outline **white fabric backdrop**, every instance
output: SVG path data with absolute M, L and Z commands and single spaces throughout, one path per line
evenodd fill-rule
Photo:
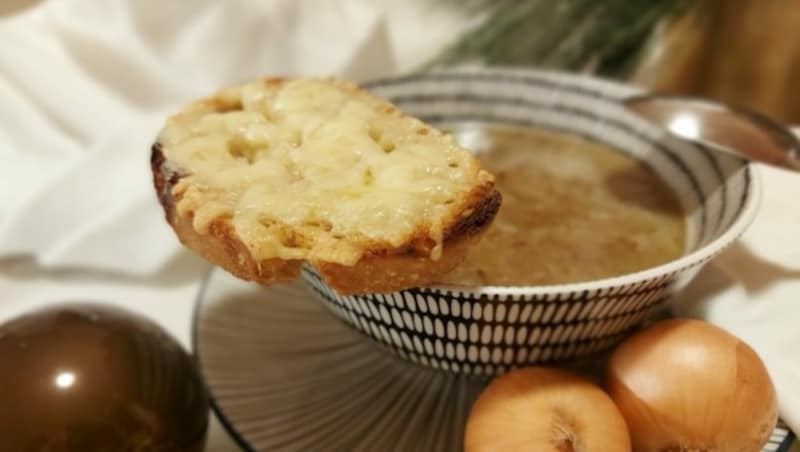
M 164 117 L 183 103 L 225 85 L 269 74 L 334 74 L 358 80 L 412 69 L 434 54 L 471 23 L 466 18 L 426 6 L 426 2 L 349 0 L 334 2 L 307 0 L 166 2 L 154 0 L 51 0 L 23 13 L 0 20 L 0 321 L 37 306 L 63 300 L 103 300 L 147 315 L 166 327 L 187 346 L 191 306 L 205 263 L 179 247 L 155 199 L 150 181 L 147 151 Z M 782 414 L 796 430 L 800 425 L 800 261 L 800 211 L 797 207 L 800 176 L 762 167 L 766 188 L 763 210 L 740 244 L 710 265 L 678 301 L 679 312 L 717 322 L 750 342 L 762 354 L 779 388 Z M 236 450 L 216 426 L 211 438 L 209 450 Z

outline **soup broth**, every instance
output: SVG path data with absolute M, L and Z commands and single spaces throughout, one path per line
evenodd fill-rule
M 443 283 L 471 285 L 554 285 L 606 278 L 639 271 L 678 258 L 684 251 L 686 230 L 684 213 L 673 191 L 648 168 L 630 157 L 607 146 L 574 136 L 544 130 L 521 128 L 492 128 L 485 130 L 483 143 L 462 142 L 466 146 L 475 149 L 483 165 L 497 176 L 497 185 L 503 196 L 503 204 L 494 222 L 480 243 L 473 247 L 464 263 L 444 277 Z

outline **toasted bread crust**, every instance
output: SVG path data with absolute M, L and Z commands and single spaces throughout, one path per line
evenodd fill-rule
M 348 266 L 324 262 L 310 262 L 331 287 L 343 295 L 359 293 L 382 293 L 435 283 L 440 276 L 453 268 L 463 260 L 470 244 L 486 230 L 500 207 L 501 196 L 491 183 L 475 188 L 468 198 L 461 216 L 444 231 L 442 257 L 437 260 L 430 259 L 428 247 L 417 245 L 428 241 L 427 234 L 422 231 L 406 247 L 396 248 L 376 247 L 369 250 L 355 266 Z M 191 216 L 178 216 L 175 207 L 177 200 L 172 190 L 183 176 L 178 169 L 171 168 L 162 151 L 159 142 L 152 145 L 151 162 L 154 186 L 168 223 L 172 226 L 182 243 L 206 259 L 240 278 L 264 284 L 290 281 L 298 277 L 303 261 L 277 259 L 255 260 L 235 232 L 227 218 L 219 218 L 213 222 L 207 234 L 200 234 L 193 228 Z

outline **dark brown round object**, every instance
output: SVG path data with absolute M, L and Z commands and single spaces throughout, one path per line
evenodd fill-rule
M 208 409 L 205 387 L 193 360 L 172 337 L 151 321 L 120 309 L 98 305 L 77 304 L 52 307 L 25 315 L 0 326 L 0 451 L 97 451 L 200 452 L 204 447 L 208 421 Z

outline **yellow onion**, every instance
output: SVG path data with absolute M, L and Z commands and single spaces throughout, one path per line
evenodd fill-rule
M 493 380 L 481 394 L 473 406 L 466 427 L 464 442 L 465 452 L 484 452 L 488 451 L 509 452 L 521 451 L 552 452 L 621 452 L 630 451 L 629 435 L 623 418 L 612 401 L 604 391 L 587 380 L 569 372 L 553 368 L 531 367 L 512 371 Z
M 777 419 L 777 404 L 775 390 L 763 363 L 751 347 L 722 329 L 701 321 L 684 319 L 674 319 L 657 323 L 631 337 L 615 350 L 609 361 L 607 379 L 608 391 L 627 421 L 635 452 L 669 452 L 686 451 L 709 452 L 757 452 L 768 439 Z

